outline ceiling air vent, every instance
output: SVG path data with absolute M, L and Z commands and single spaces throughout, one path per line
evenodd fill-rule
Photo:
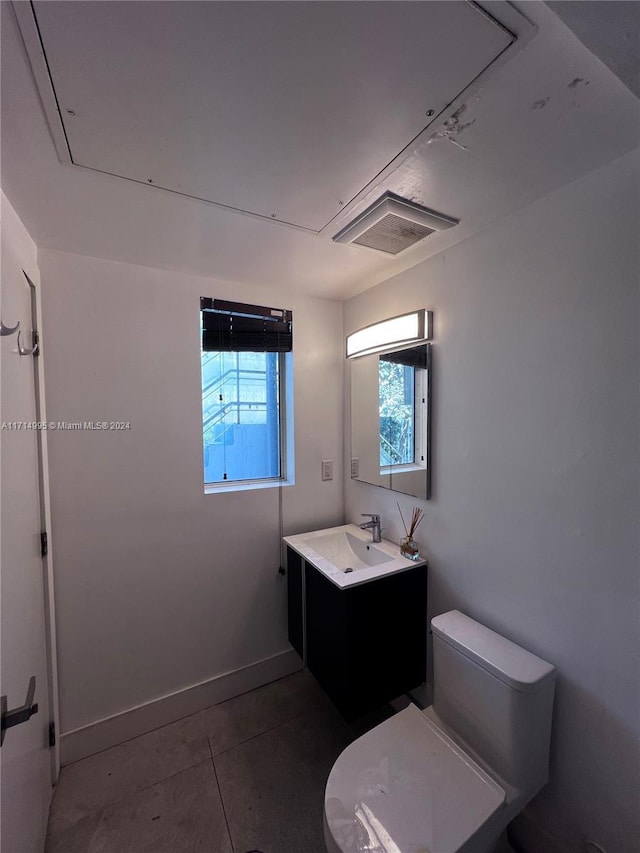
M 448 229 L 458 224 L 458 220 L 442 215 L 388 192 L 386 192 L 371 206 L 333 237 L 335 242 L 352 243 L 394 255 L 408 248 L 434 232 Z

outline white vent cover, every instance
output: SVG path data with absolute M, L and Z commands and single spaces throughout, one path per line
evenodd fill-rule
M 435 231 L 445 230 L 458 224 L 458 220 L 442 215 L 388 192 L 387 192 L 353 221 L 332 238 L 335 242 L 352 243 L 395 255 L 426 237 Z

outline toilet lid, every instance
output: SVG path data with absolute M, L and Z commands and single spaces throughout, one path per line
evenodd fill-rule
M 328 778 L 325 794 L 325 813 L 327 826 L 338 849 L 347 853 L 456 853 L 469 838 L 503 806 L 505 791 L 442 732 L 413 704 L 350 744 L 338 758 Z

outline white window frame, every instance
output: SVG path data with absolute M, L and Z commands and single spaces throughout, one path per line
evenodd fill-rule
M 225 492 L 244 491 L 277 487 L 295 485 L 294 468 L 293 367 L 293 352 L 279 352 L 278 357 L 278 369 L 279 377 L 278 386 L 279 426 L 279 448 L 280 476 L 268 478 L 252 478 L 240 480 L 212 482 L 204 482 L 204 494 L 215 494 Z M 202 418 L 201 411 L 201 433 L 204 438 Z M 202 462 L 203 480 L 204 478 L 204 457 Z M 202 394 L 202 378 L 201 380 L 201 396 Z

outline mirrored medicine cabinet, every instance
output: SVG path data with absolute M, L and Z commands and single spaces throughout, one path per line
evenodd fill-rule
M 351 478 L 425 500 L 430 498 L 431 486 L 431 409 L 432 359 L 431 344 L 423 343 L 415 346 L 351 358 Z

